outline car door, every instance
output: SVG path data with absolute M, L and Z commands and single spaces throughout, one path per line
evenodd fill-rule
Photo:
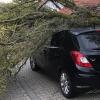
M 72 45 L 71 41 L 71 37 L 69 31 L 61 31 L 63 32 L 59 32 L 53 35 L 52 37 L 50 47 L 49 45 L 46 49 L 47 54 L 46 55 L 46 63 L 47 61 L 46 65 L 47 63 L 46 67 L 47 65 L 47 70 L 48 70 L 53 73 L 57 73 L 55 72 L 57 71 L 59 66 L 67 65 L 66 64 L 66 62 L 69 61 L 69 52 L 73 45 Z
M 56 33 L 58 34 L 54 34 L 52 37 L 51 42 L 48 46 L 45 47 L 46 51 L 45 59 L 46 63 L 46 65 L 45 69 L 53 73 L 56 72 L 58 65 L 60 65 L 61 62 L 62 52 L 63 54 L 62 50 L 63 52 L 62 47 L 61 49 L 59 45 L 60 43 L 63 39 L 60 40 L 61 37 L 59 33 Z
M 46 68 L 48 64 L 47 63 L 47 58 L 48 48 L 47 47 L 49 46 L 51 39 L 51 37 L 49 38 L 48 39 L 40 49 L 40 51 L 39 49 L 36 55 L 36 60 L 40 67 L 42 67 L 44 70 Z
M 46 48 L 46 52 L 47 52 L 45 57 L 46 65 L 45 69 L 48 71 L 52 72 L 52 73 L 56 71 L 57 64 L 58 66 L 60 62 L 60 57 L 61 51 L 60 53 L 60 48 L 56 46 L 49 46 L 47 47 Z

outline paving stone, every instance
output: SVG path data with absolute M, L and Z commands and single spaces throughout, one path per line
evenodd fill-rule
M 27 97 L 23 97 L 15 98 L 16 99 L 12 98 L 11 100 L 31 100 L 28 96 Z
M 49 77 L 44 73 L 40 71 L 41 72 L 35 72 L 31 71 L 30 67 L 29 62 L 28 62 L 21 72 L 19 74 L 16 81 L 11 81 L 9 85 L 6 93 L 5 96 L 0 97 L 0 100 L 68 100 L 68 99 L 63 96 L 56 81 L 52 80 L 53 79 Z M 99 100 L 100 100 L 100 90 L 92 90 L 88 92 L 86 92 L 79 94 L 79 96 L 69 100 Z

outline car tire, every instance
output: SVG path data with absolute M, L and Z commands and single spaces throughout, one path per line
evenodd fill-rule
M 33 58 L 35 57 L 30 57 L 30 66 L 33 72 L 34 71 L 38 71 L 39 69 L 39 68 L 35 59 Z
M 59 81 L 61 91 L 64 96 L 68 98 L 71 98 L 75 96 L 75 89 L 76 89 L 74 84 L 72 82 L 69 76 L 65 71 L 61 71 Z

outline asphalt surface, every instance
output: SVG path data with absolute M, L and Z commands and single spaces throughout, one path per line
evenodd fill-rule
M 0 99 L 1 100 L 69 100 L 62 95 L 57 82 L 51 77 L 47 75 L 42 71 L 36 72 L 31 71 L 29 61 L 27 63 L 17 77 L 17 80 L 15 81 L 9 81 L 9 86 L 8 84 L 7 90 L 5 94 L 6 95 L 1 96 Z M 84 92 L 82 89 L 81 93 L 79 92 L 77 97 L 76 97 L 70 100 L 100 100 L 100 90 L 95 89 L 93 90 L 89 90 L 85 89 Z

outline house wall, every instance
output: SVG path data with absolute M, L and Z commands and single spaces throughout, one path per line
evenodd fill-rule
M 94 6 L 100 4 L 100 0 L 74 0 L 77 5 L 85 5 Z

